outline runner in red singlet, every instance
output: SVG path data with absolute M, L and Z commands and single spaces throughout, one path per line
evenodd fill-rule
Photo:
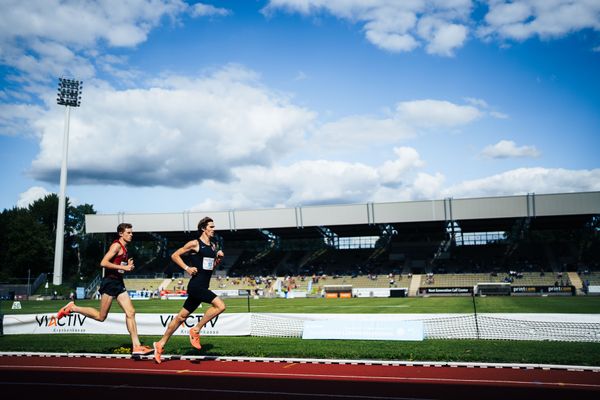
M 117 226 L 118 239 L 114 241 L 100 263 L 103 268 L 104 275 L 99 290 L 101 295 L 100 304 L 100 311 L 90 307 L 79 307 L 72 301 L 62 308 L 57 315 L 57 319 L 70 315 L 72 312 L 79 313 L 98 321 L 103 322 L 107 316 L 113 301 L 115 297 L 118 303 L 125 313 L 126 319 L 126 325 L 132 340 L 132 355 L 143 355 L 152 353 L 153 349 L 148 346 L 141 345 L 137 331 L 137 326 L 135 318 L 135 310 L 133 304 L 125 287 L 123 278 L 125 271 L 133 271 L 134 267 L 133 259 L 128 256 L 127 246 L 132 240 L 133 234 L 132 229 L 132 225 L 127 223 L 122 223 Z

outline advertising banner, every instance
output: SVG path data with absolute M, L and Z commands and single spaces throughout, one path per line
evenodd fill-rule
M 352 295 L 355 297 L 380 297 L 385 298 L 390 297 L 390 288 L 352 288 Z
M 473 293 L 473 287 L 438 287 L 434 288 L 422 288 L 421 291 L 422 294 L 445 294 L 443 295 L 450 294 L 469 294 Z
M 4 315 L 4 334 L 59 334 L 66 333 L 71 334 L 75 333 L 88 334 L 128 334 L 125 322 L 125 314 L 119 313 L 109 314 L 105 322 L 99 322 L 80 314 L 74 313 L 59 320 L 52 314 L 20 314 Z M 201 331 L 201 335 L 208 336 L 246 336 L 250 334 L 250 314 L 222 314 L 209 321 Z M 174 314 L 147 314 L 137 313 L 136 320 L 139 335 L 162 335 L 169 324 L 174 318 Z M 175 331 L 174 335 L 188 335 L 190 329 L 202 318 L 202 314 L 191 314 L 183 324 Z
M 575 290 L 574 286 L 512 286 L 511 290 L 513 294 L 548 294 L 575 295 Z

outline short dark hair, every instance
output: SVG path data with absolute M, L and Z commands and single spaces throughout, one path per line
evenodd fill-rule
M 117 233 L 122 233 L 127 229 L 128 229 L 132 228 L 132 224 L 128 223 L 120 223 L 117 227 Z
M 199 234 L 203 234 L 202 233 L 208 224 L 210 222 L 214 222 L 212 218 L 208 217 L 205 217 L 201 219 L 198 224 L 198 230 Z

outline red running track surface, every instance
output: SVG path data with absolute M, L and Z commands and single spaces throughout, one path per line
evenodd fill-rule
M 85 399 L 100 398 L 111 400 L 121 398 L 164 399 L 171 396 L 208 396 L 212 399 L 477 399 L 485 400 L 542 399 L 600 399 L 600 369 L 571 370 L 558 368 L 481 367 L 444 365 L 418 366 L 355 363 L 280 361 L 233 361 L 201 357 L 189 359 L 167 359 L 157 365 L 150 356 L 138 358 L 83 355 L 0 355 L 0 393 L 13 392 L 23 395 L 39 395 L 45 398 L 80 396 Z

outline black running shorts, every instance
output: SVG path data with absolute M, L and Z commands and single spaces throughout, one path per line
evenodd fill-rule
M 115 297 L 119 296 L 121 293 L 126 292 L 126 289 L 123 281 L 108 278 L 104 278 L 101 283 L 99 290 L 100 294 L 106 294 Z
M 188 296 L 183 305 L 183 309 L 184 308 L 191 313 L 195 311 L 202 302 L 210 304 L 217 296 L 215 293 L 207 289 L 194 289 L 190 292 L 188 287 Z

